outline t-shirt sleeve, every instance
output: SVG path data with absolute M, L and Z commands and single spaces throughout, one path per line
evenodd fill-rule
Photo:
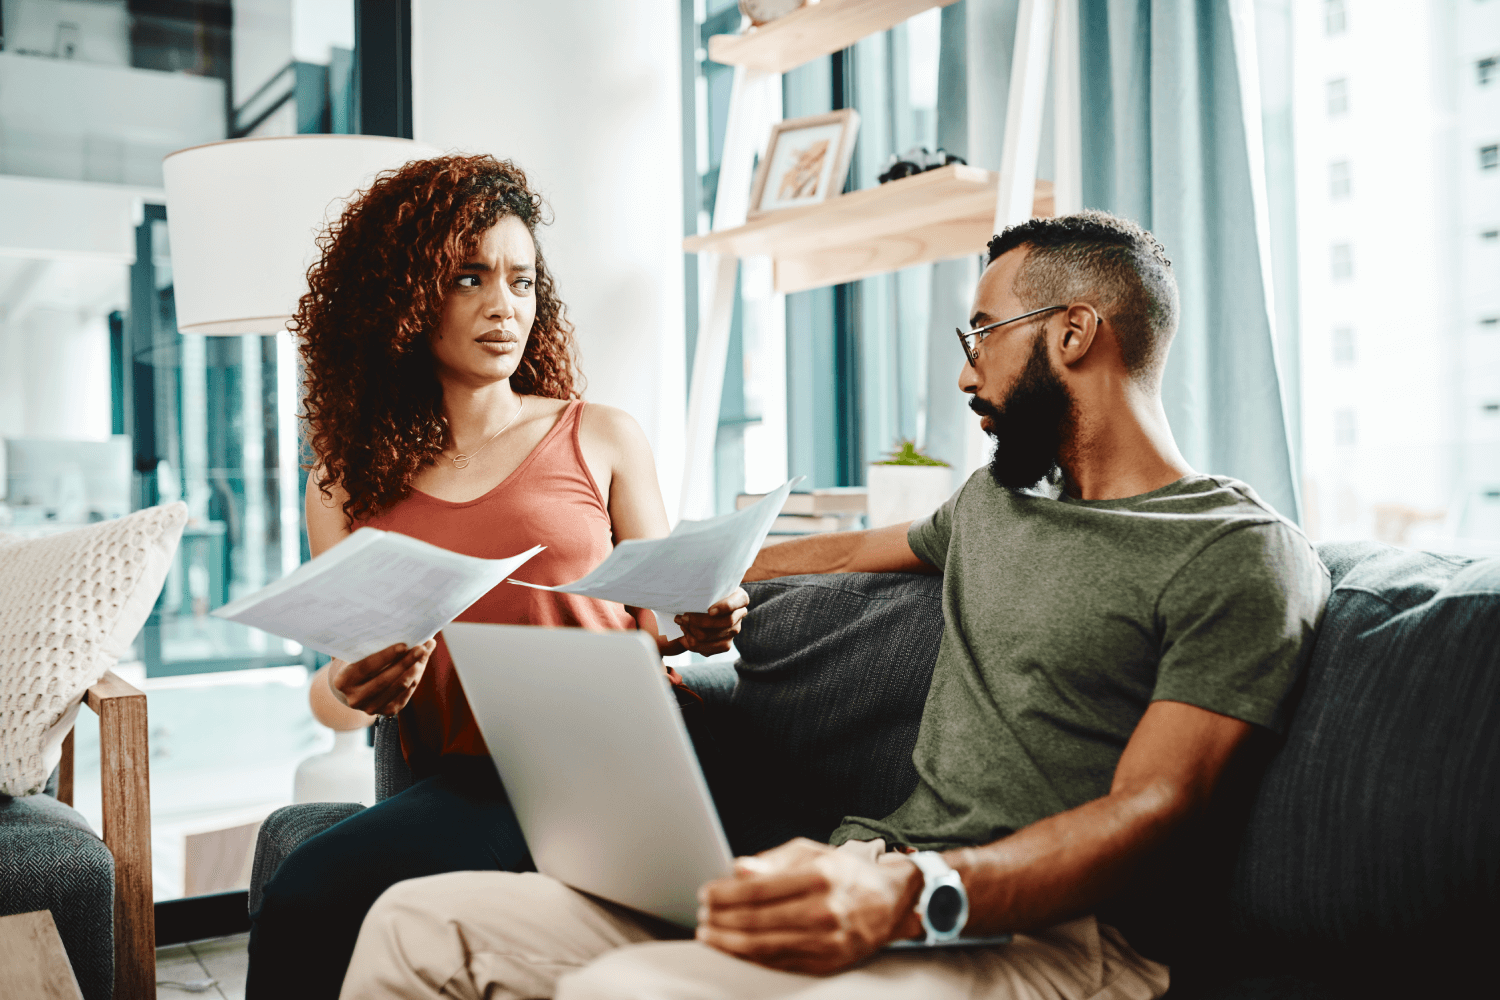
M 1329 594 L 1329 574 L 1306 539 L 1287 523 L 1269 522 L 1233 528 L 1208 544 L 1175 574 L 1161 593 L 1157 610 L 1164 644 L 1152 700 L 1176 700 L 1280 732 L 1285 724 L 1289 695 L 1306 661 Z
M 963 491 L 962 487 L 931 514 L 912 523 L 908 530 L 908 543 L 914 553 L 925 562 L 940 570 L 945 568 L 948 549 L 951 537 L 954 513 L 958 500 Z

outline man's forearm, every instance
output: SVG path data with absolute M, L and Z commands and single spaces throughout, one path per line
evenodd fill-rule
M 917 557 L 906 540 L 909 523 L 870 530 L 824 533 L 780 543 L 763 548 L 744 578 L 745 582 L 793 575 L 856 572 L 938 572 L 934 568 Z
M 1009 837 L 984 846 L 947 851 L 943 857 L 961 876 L 971 903 L 966 936 L 1037 930 L 1089 912 L 1124 888 L 1143 859 L 1160 845 L 1190 811 L 1184 797 L 1168 783 L 1156 783 L 1131 792 L 1118 792 L 1034 824 Z

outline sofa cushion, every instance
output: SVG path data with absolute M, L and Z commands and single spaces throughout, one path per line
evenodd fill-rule
M 24 540 L 0 535 L 0 792 L 20 796 L 41 791 L 61 757 L 61 745 L 72 725 L 84 693 L 126 652 L 150 614 L 170 568 L 187 516 L 187 505 L 179 502 L 44 538 Z
M 1431 968 L 1438 950 L 1455 954 L 1495 932 L 1500 911 L 1500 558 L 1478 561 L 1400 550 L 1371 542 L 1320 546 L 1336 582 L 1286 741 L 1261 782 L 1235 868 L 1230 896 L 1231 927 L 1258 946 L 1327 969 L 1352 965 L 1387 970 L 1399 955 Z
M 941 577 L 925 575 L 861 573 L 777 578 L 745 585 L 751 598 L 750 613 L 737 640 L 739 679 L 731 701 L 732 715 L 741 724 L 742 756 L 770 781 L 771 810 L 797 819 L 797 832 L 826 838 L 846 815 L 885 817 L 907 798 L 917 782 L 911 758 L 943 630 Z
M 0 793 L 0 916 L 43 910 L 50 910 L 85 1000 L 109 1000 L 113 987 L 114 956 L 113 951 L 114 858 L 78 812 L 46 794 L 14 799 Z

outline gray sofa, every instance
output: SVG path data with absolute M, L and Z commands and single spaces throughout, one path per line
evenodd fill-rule
M 113 855 L 79 812 L 57 800 L 57 776 L 55 772 L 44 794 L 16 798 L 0 795 L 0 916 L 44 910 L 50 910 L 85 1000 L 110 1000 L 114 982 L 114 934 L 115 866 Z
M 1500 558 L 1478 562 L 1363 543 L 1321 545 L 1335 584 L 1288 733 L 1232 779 L 1216 809 L 1102 913 L 1145 953 L 1173 965 L 1172 1000 L 1439 994 L 1477 973 L 1500 921 Z M 774 580 L 749 586 L 752 602 L 735 671 L 709 664 L 684 673 L 706 702 L 688 721 L 735 849 L 768 847 L 791 835 L 826 836 L 844 815 L 885 815 L 905 798 L 916 780 L 910 757 L 942 629 L 940 580 L 933 576 L 851 574 Z M 251 907 L 282 857 L 308 837 L 360 807 L 311 805 L 281 809 L 266 821 L 257 849 Z M 395 794 L 408 778 L 390 724 L 375 735 L 382 794 Z

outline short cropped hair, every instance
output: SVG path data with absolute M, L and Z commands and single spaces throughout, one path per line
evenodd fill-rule
M 1037 218 L 1007 228 L 988 243 L 989 263 L 1018 246 L 1029 250 L 1013 288 L 1024 306 L 1037 309 L 1082 298 L 1093 299 L 1117 330 L 1125 366 L 1132 378 L 1156 388 L 1178 320 L 1178 289 L 1165 249 L 1150 233 L 1134 223 L 1095 209 L 1057 218 Z

